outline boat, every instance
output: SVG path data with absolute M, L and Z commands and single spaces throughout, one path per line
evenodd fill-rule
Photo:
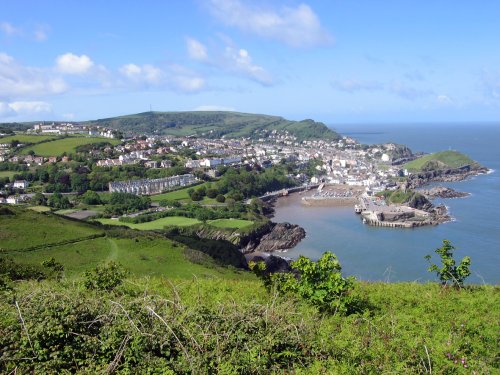
M 358 205 L 357 204 L 354 206 L 354 210 L 356 214 L 361 214 L 362 210 L 362 208 Z

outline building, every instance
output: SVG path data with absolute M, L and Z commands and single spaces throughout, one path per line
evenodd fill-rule
M 198 180 L 192 173 L 158 179 L 150 179 L 132 180 L 116 182 L 109 182 L 109 190 L 111 193 L 116 192 L 129 193 L 139 195 L 146 195 L 155 194 L 174 189 L 172 188 L 182 187 L 194 184 Z
M 25 180 L 16 180 L 13 184 L 13 188 L 20 189 L 25 189 L 29 186 L 29 182 Z

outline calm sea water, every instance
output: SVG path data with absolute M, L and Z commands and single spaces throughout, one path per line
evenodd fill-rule
M 435 280 L 435 275 L 427 272 L 428 262 L 423 258 L 427 254 L 433 254 L 436 261 L 435 249 L 441 246 L 443 238 L 450 240 L 456 248 L 456 257 L 472 256 L 472 275 L 469 280 L 474 283 L 500 284 L 500 124 L 406 124 L 402 125 L 347 125 L 334 127 L 343 135 L 349 135 L 366 144 L 394 142 L 408 145 L 414 151 L 431 152 L 452 149 L 468 154 L 471 158 L 493 170 L 491 174 L 479 176 L 463 182 L 439 184 L 472 194 L 467 198 L 437 200 L 436 203 L 443 203 L 448 206 L 454 221 L 437 226 L 408 229 L 381 228 L 364 225 L 351 207 L 305 207 L 300 204 L 300 195 L 294 195 L 277 201 L 275 221 L 286 221 L 300 225 L 306 229 L 306 238 L 296 247 L 282 255 L 293 258 L 301 254 L 317 259 L 326 250 L 336 253 L 346 274 L 355 275 L 358 279 L 392 281 Z

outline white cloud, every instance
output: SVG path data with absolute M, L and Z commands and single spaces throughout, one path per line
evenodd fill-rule
M 161 85 L 163 80 L 164 75 L 161 69 L 149 64 L 145 64 L 141 66 L 134 64 L 126 64 L 119 69 L 120 73 L 127 77 L 130 80 L 136 83 L 144 83 L 150 85 Z
M 1 22 L 0 25 L 0 30 L 2 30 L 6 35 L 11 36 L 20 33 L 20 29 L 19 29 L 15 27 L 11 24 L 7 22 Z
M 39 26 L 34 30 L 33 35 L 36 41 L 44 41 L 48 39 L 48 27 L 44 26 Z
M 209 5 L 211 11 L 214 16 L 224 23 L 230 26 L 236 27 L 246 32 L 252 33 L 266 38 L 273 39 L 283 42 L 293 47 L 305 47 L 329 43 L 334 39 L 331 36 L 321 25 L 319 18 L 309 6 L 305 4 L 301 4 L 294 8 L 286 7 L 282 7 L 278 10 L 268 8 L 264 9 L 253 6 L 249 6 L 238 0 L 210 0 Z
M 239 49 L 227 46 L 225 50 L 225 63 L 228 69 L 248 77 L 264 85 L 268 86 L 273 84 L 274 80 L 270 73 L 268 72 L 262 67 L 253 63 L 249 52 L 245 49 Z
M 67 90 L 67 83 L 60 77 L 54 76 L 44 69 L 24 66 L 12 57 L 4 53 L 0 53 L 0 99 L 9 100 L 20 98 L 58 94 Z
M 56 67 L 59 72 L 66 74 L 77 74 L 75 75 L 83 74 L 87 72 L 94 66 L 94 62 L 86 55 L 79 56 L 72 53 L 67 53 L 57 57 L 56 62 Z
M 208 58 L 207 48 L 200 42 L 198 40 L 188 37 L 186 39 L 186 44 L 189 57 L 195 60 L 204 61 L 206 61 Z
M 195 111 L 235 111 L 235 109 L 231 107 L 222 106 L 216 105 L 202 105 L 192 109 Z
M 48 113 L 52 111 L 52 107 L 49 103 L 41 101 L 18 101 L 9 103 L 4 102 L 0 102 L 0 117 L 6 118 L 21 115 L 28 115 L 44 113 Z
M 2 102 L 0 102 L 0 118 L 9 117 L 15 115 L 15 111 L 10 107 L 8 103 Z
M 12 108 L 15 112 L 20 113 L 38 113 L 49 112 L 53 109 L 49 103 L 41 101 L 18 101 L 9 104 L 10 108 Z
M 148 88 L 149 87 L 163 88 L 163 87 L 186 93 L 198 92 L 205 87 L 205 79 L 194 72 L 180 65 L 171 65 L 162 69 L 153 65 L 147 64 L 141 66 L 131 63 L 123 66 L 119 69 L 120 73 L 127 78 L 128 82 L 138 87 Z
M 436 97 L 437 102 L 440 104 L 453 104 L 453 101 L 449 96 L 441 94 Z

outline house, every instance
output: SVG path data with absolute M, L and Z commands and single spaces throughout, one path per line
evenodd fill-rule
M 25 180 L 16 180 L 13 184 L 13 188 L 22 189 L 24 190 L 25 189 L 29 186 L 29 182 Z

